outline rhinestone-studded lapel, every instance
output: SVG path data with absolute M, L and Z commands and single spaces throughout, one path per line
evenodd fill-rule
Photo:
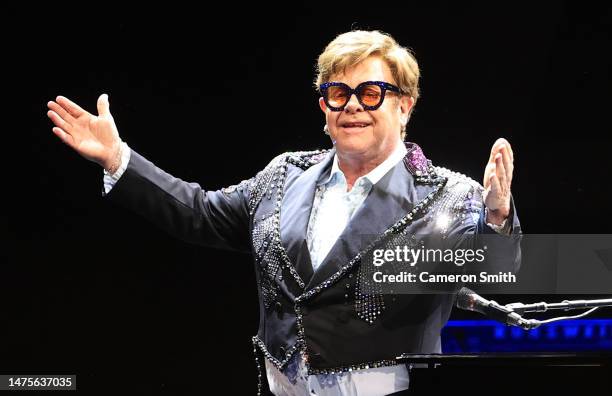
M 373 186 L 371 192 L 357 211 L 313 276 L 306 286 L 305 292 L 310 291 L 337 273 L 359 253 L 400 219 L 405 216 L 418 204 L 437 188 L 433 184 L 421 182 L 423 177 L 427 175 L 428 163 L 421 150 L 418 146 L 412 143 L 407 143 L 408 152 L 405 158 L 401 161 Z
M 280 217 L 280 230 L 282 243 L 290 260 L 294 265 L 302 280 L 307 283 L 312 276 L 313 272 L 311 260 L 307 243 L 307 229 L 315 193 L 316 183 L 327 175 L 330 169 L 335 150 L 331 150 L 323 160 L 317 164 L 312 166 L 302 173 L 289 176 L 285 182 L 283 199 Z

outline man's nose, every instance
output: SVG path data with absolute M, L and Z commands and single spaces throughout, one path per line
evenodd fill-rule
M 359 102 L 357 98 L 356 94 L 353 93 L 349 98 L 349 99 L 344 109 L 345 112 L 352 113 L 359 111 L 363 111 L 363 108 Z

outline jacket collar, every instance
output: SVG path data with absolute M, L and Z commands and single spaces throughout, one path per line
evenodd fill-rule
M 373 186 L 368 196 L 354 215 L 317 270 L 313 272 L 306 236 L 316 185 L 329 179 L 336 150 L 331 150 L 322 161 L 301 173 L 292 173 L 287 176 L 281 210 L 280 221 L 281 241 L 289 259 L 306 285 L 305 291 L 312 289 L 327 279 L 352 259 L 372 241 L 409 212 L 435 188 L 428 183 L 420 183 L 432 175 L 432 168 L 419 146 L 413 143 L 406 143 L 406 154 L 403 160 L 391 167 Z
M 400 161 L 407 153 L 406 146 L 400 142 L 389 156 L 382 163 L 365 175 L 360 177 L 368 180 L 373 185 L 375 184 Z M 329 176 L 320 181 L 317 182 L 317 186 L 328 184 L 334 176 L 338 177 L 340 175 L 345 176 L 339 166 L 337 152 L 333 157 L 331 169 Z

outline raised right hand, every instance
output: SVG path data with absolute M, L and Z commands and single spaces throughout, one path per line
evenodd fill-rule
M 102 94 L 98 99 L 97 104 L 98 116 L 93 115 L 65 97 L 58 96 L 55 101 L 49 101 L 47 115 L 55 125 L 53 132 L 66 144 L 72 148 L 85 158 L 98 164 L 109 170 L 118 159 L 121 142 L 117 128 L 109 109 L 108 95 Z

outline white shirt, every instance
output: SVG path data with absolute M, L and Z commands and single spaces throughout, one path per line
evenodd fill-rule
M 130 159 L 131 154 L 131 150 L 128 145 L 124 142 L 122 142 L 121 164 L 117 170 L 111 175 L 105 169 L 103 172 L 104 175 L 103 178 L 104 194 L 108 194 L 113 187 L 126 170 Z
M 337 155 L 334 156 L 332 168 L 329 177 L 324 181 L 318 184 L 309 222 L 307 234 L 307 242 L 311 257 L 312 264 L 315 271 L 327 255 L 338 238 L 354 214 L 364 201 L 375 184 L 398 163 L 403 159 L 407 152 L 406 147 L 400 141 L 392 153 L 380 164 L 367 174 L 358 178 L 349 192 L 344 173 L 339 168 Z

